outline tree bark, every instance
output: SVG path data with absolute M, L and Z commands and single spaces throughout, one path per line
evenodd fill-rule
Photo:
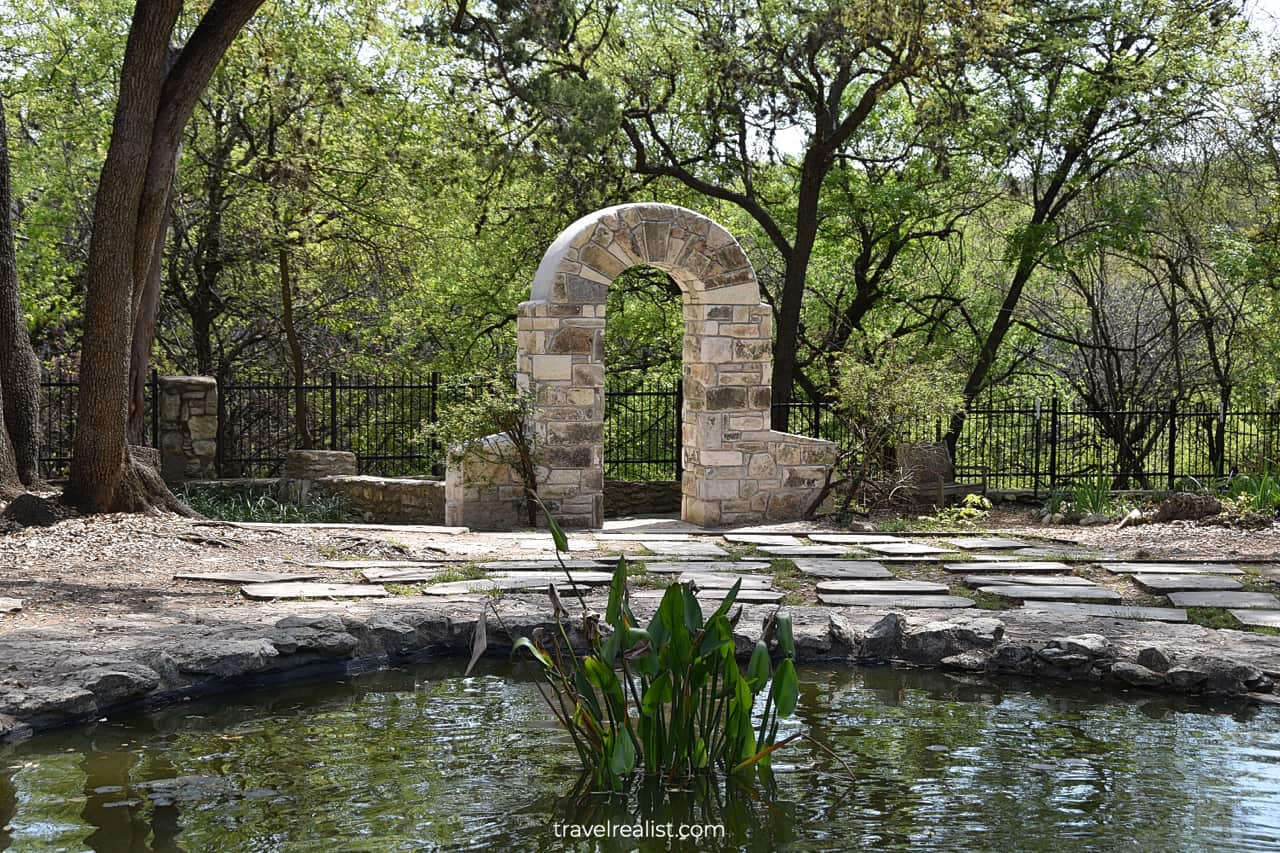
M 137 0 L 126 46 L 111 140 L 98 187 L 89 255 L 77 427 L 65 501 L 87 512 L 146 510 L 145 492 L 152 492 L 155 504 L 170 505 L 174 500 L 161 481 L 141 471 L 127 452 L 132 332 L 160 240 L 183 127 L 227 47 L 264 0 L 214 0 L 175 59 L 171 57 L 169 43 L 184 0 Z
M 8 142 L 3 99 L 0 95 L 0 433 L 5 433 L 0 439 L 0 481 L 18 482 L 30 486 L 38 480 L 40 364 L 32 348 L 22 309 L 16 255 Z
M 314 442 L 308 426 L 309 410 L 307 403 L 305 385 L 306 376 L 304 355 L 296 329 L 293 312 L 292 274 L 288 249 L 282 247 L 278 253 L 282 308 L 282 318 L 294 380 L 296 397 L 294 410 L 298 449 L 308 450 L 313 448 Z

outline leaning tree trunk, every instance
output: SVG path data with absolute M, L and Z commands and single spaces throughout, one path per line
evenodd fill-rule
M 8 142 L 3 98 L 0 94 L 0 435 L 0 483 L 32 485 L 38 479 L 39 421 L 39 363 L 31 345 L 21 305 L 16 257 Z
M 180 52 L 173 58 L 169 44 L 184 0 L 137 0 L 124 57 L 111 139 L 97 191 L 89 253 L 77 425 L 69 479 L 63 499 L 87 512 L 142 511 L 158 506 L 181 511 L 186 508 L 174 498 L 162 482 L 127 452 L 132 332 L 163 231 L 165 207 L 171 189 L 182 131 L 211 75 L 234 38 L 265 0 L 213 0 Z

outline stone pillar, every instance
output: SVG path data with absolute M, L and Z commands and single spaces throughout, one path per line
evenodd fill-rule
M 167 376 L 159 378 L 159 436 L 161 473 L 166 482 L 177 483 L 187 480 L 214 479 L 217 475 L 216 466 L 218 419 L 218 390 L 215 378 L 199 376 Z

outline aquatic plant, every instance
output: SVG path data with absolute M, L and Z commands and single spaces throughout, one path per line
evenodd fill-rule
M 734 627 L 741 610 L 731 614 L 741 583 L 736 583 L 711 614 L 705 616 L 690 584 L 669 585 L 652 619 L 642 628 L 630 605 L 625 557 L 618 558 L 601 627 L 598 615 L 583 611 L 580 632 L 590 651 L 580 656 L 575 650 L 558 593 L 550 587 L 556 610 L 556 631 L 537 630 L 516 640 L 512 653 L 526 652 L 542 665 L 541 692 L 553 715 L 570 735 L 593 786 L 617 791 L 636 772 L 678 783 L 712 771 L 767 779 L 771 753 L 800 736 L 778 737 L 780 720 L 792 716 L 799 695 L 791 617 L 777 612 L 743 673 L 735 657 Z M 548 514 L 557 553 L 567 550 L 567 539 Z M 775 639 L 783 657 L 775 668 L 766 639 Z M 759 697 L 763 697 L 763 711 L 757 716 L 753 713 Z

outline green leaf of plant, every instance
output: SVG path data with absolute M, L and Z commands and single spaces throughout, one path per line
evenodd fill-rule
M 768 650 L 763 641 L 757 641 L 748 665 L 746 678 L 752 694 L 758 694 L 769 681 L 771 666 Z
M 796 654 L 793 632 L 793 622 L 790 613 L 778 613 L 775 619 L 777 630 L 777 638 L 779 646 L 785 657 L 795 660 Z
M 712 615 L 707 621 L 708 623 L 719 618 L 727 616 L 728 613 L 739 593 L 742 581 L 740 577 L 729 590 L 725 597 Z
M 623 613 L 623 603 L 626 592 L 626 565 L 625 558 L 620 556 L 618 560 L 610 586 L 609 597 L 605 617 L 605 622 L 617 630 L 620 626 Z
M 610 769 L 615 776 L 625 776 L 631 773 L 635 766 L 635 747 L 630 736 L 624 731 L 619 731 L 615 740 L 610 761 Z
M 794 663 L 791 659 L 787 658 L 782 661 L 774 675 L 772 691 L 774 703 L 779 717 L 790 717 L 794 711 L 798 700 L 798 678 Z
M 554 668 L 550 658 L 546 653 L 539 649 L 526 637 L 519 637 L 513 645 L 512 652 L 512 657 L 522 648 L 526 649 L 540 662 L 549 669 Z

